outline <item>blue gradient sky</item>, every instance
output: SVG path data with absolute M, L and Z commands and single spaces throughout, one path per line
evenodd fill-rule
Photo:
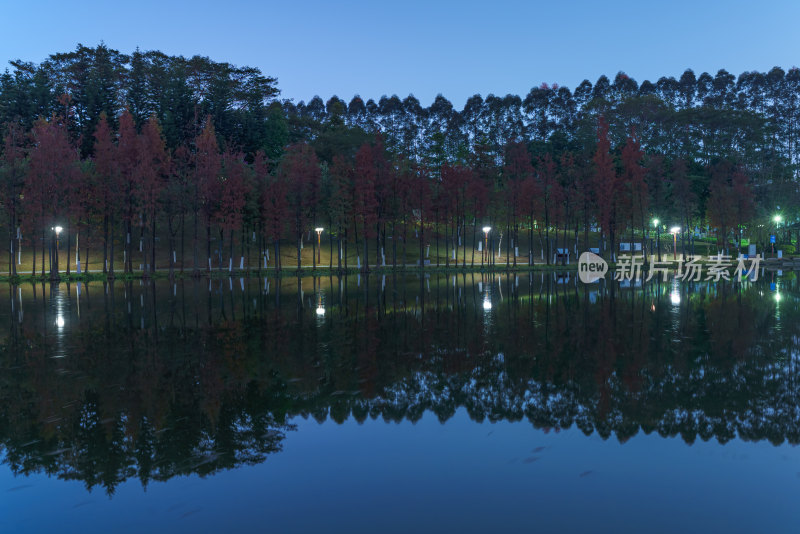
M 621 69 L 640 82 L 664 75 L 679 76 L 687 66 L 698 73 L 725 68 L 736 75 L 746 70 L 767 70 L 776 64 L 787 69 L 800 62 L 800 32 L 796 32 L 800 3 L 792 0 L 755 3 L 744 1 L 688 1 L 656 2 L 630 1 L 513 2 L 429 1 L 381 2 L 286 2 L 206 1 L 66 2 L 51 0 L 36 1 L 36 7 L 6 0 L 0 3 L 0 63 L 16 58 L 39 62 L 51 53 L 73 49 L 78 42 L 93 46 L 101 41 L 121 51 L 158 49 L 170 54 L 207 55 L 215 60 L 259 67 L 264 73 L 278 77 L 283 98 L 306 100 L 317 94 L 326 99 L 335 94 L 348 100 L 356 93 L 367 99 L 395 93 L 403 97 L 412 92 L 425 105 L 441 92 L 459 108 L 472 93 L 526 94 L 530 88 L 543 82 L 574 86 L 586 77 L 593 82 L 603 73 L 612 78 Z

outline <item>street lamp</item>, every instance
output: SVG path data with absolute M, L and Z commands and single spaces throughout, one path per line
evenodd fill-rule
M 317 251 L 318 255 L 317 259 L 317 263 L 321 263 L 321 233 L 323 232 L 323 228 L 318 226 L 315 230 L 317 234 L 318 238 L 318 242 Z
M 656 242 L 658 258 L 659 263 L 661 261 L 660 246 L 660 221 L 658 218 L 654 218 L 652 221 L 654 227 L 656 231 Z
M 673 250 L 673 259 L 675 260 L 677 259 L 676 255 L 677 243 L 677 234 L 681 231 L 681 227 L 675 226 L 670 229 L 670 232 L 673 236 L 674 245 Z
M 485 235 L 484 251 L 484 255 L 485 253 L 487 260 L 490 256 L 488 254 L 488 235 L 492 227 L 488 226 L 484 226 L 482 229 Z M 483 260 L 483 256 L 482 254 L 482 258 Z
M 58 263 L 58 258 L 59 238 L 60 234 L 63 230 L 63 227 L 59 226 L 55 226 L 51 228 L 54 232 L 56 237 L 56 246 L 54 255 L 51 250 L 51 263 L 54 259 L 55 269 L 56 274 L 59 270 Z

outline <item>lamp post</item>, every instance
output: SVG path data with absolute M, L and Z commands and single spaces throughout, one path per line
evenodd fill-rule
M 773 222 L 775 223 L 775 235 L 777 241 L 777 235 L 779 226 L 782 221 L 782 217 L 780 214 L 776 214 L 773 218 Z M 772 252 L 774 256 L 775 253 L 775 242 L 771 243 L 772 247 Z
M 51 259 L 54 264 L 55 269 L 54 270 L 54 274 L 57 275 L 59 271 L 58 260 L 58 256 L 59 238 L 60 234 L 64 229 L 60 226 L 56 226 L 51 228 L 54 232 L 56 237 L 55 241 L 56 245 L 55 250 Z
M 486 255 L 487 259 L 489 258 L 488 253 L 488 235 L 492 227 L 488 226 L 484 226 L 482 229 L 485 235 L 484 251 L 482 255 L 482 266 L 483 264 L 484 255 Z
M 670 229 L 670 232 L 673 236 L 673 260 L 677 259 L 676 253 L 677 245 L 677 234 L 681 231 L 681 227 L 675 226 Z
M 315 230 L 317 234 L 318 239 L 317 248 L 317 263 L 321 263 L 321 233 L 323 232 L 323 228 L 318 226 Z
M 652 222 L 654 227 L 656 231 L 656 246 L 658 258 L 659 263 L 661 261 L 660 244 L 660 222 L 658 218 L 654 218 Z

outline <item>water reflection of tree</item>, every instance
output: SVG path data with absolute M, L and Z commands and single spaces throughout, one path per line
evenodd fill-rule
M 578 287 L 537 275 L 483 279 L 482 288 L 491 283 L 493 306 L 487 311 L 473 275 L 411 279 L 371 277 L 310 281 L 302 289 L 313 292 L 309 303 L 299 291 L 302 282 L 212 283 L 209 291 L 201 281 L 159 285 L 84 286 L 81 319 L 74 318 L 58 343 L 67 347 L 67 357 L 53 359 L 55 339 L 46 304 L 53 294 L 45 285 L 21 300 L 15 287 L 9 293 L 9 308 L 26 314 L 7 314 L 8 332 L 0 349 L 0 442 L 5 448 L 7 462 L 16 473 L 43 472 L 112 491 L 122 481 L 133 476 L 146 483 L 191 473 L 205 474 L 263 460 L 280 449 L 291 418 L 298 415 L 337 421 L 381 417 L 388 421 L 417 420 L 429 409 L 444 421 L 463 406 L 474 420 L 527 420 L 539 428 L 563 429 L 575 425 L 586 433 L 626 440 L 640 431 L 693 440 L 767 439 L 774 443 L 800 441 L 794 361 L 798 311 L 791 283 L 784 285 L 780 322 L 761 285 L 746 290 L 732 283 L 681 285 L 681 306 L 672 305 L 667 284 L 655 283 L 632 289 L 609 284 Z M 326 291 L 326 313 L 321 323 L 315 315 L 315 292 Z

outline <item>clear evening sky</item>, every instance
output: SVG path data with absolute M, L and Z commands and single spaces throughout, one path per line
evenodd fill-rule
M 593 82 L 603 73 L 612 78 L 620 69 L 640 82 L 666 75 L 678 77 L 687 68 L 714 73 L 723 67 L 735 75 L 747 70 L 765 71 L 776 65 L 787 69 L 800 63 L 799 1 L 787 0 L 766 2 L 681 0 L 657 2 L 635 1 L 448 1 L 294 2 L 146 0 L 128 2 L 43 0 L 29 3 L 5 0 L 0 3 L 0 62 L 18 58 L 39 63 L 51 53 L 73 50 L 79 42 L 91 47 L 101 42 L 122 52 L 157 49 L 172 55 L 207 55 L 214 60 L 258 67 L 266 74 L 278 77 L 282 97 L 305 101 L 318 94 L 325 100 L 335 94 L 348 101 L 354 94 L 376 99 L 385 94 L 414 95 L 426 106 L 440 92 L 460 108 L 471 94 L 526 94 L 532 86 L 554 82 L 574 88 L 584 77 Z

